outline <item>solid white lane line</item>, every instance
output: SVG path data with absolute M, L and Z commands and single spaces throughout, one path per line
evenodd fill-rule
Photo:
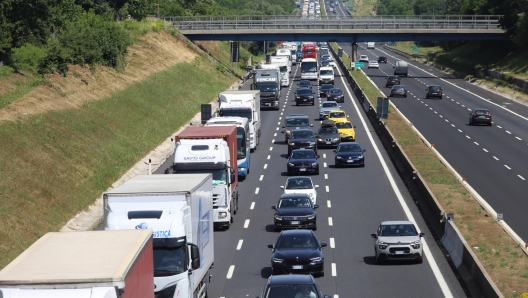
M 237 246 L 236 250 L 240 250 L 242 246 L 243 242 L 243 241 L 244 240 L 240 239 Z
M 252 202 L 250 208 L 250 210 L 253 210 L 255 205 L 255 202 Z
M 267 157 L 268 161 L 270 159 L 270 155 L 268 155 Z
M 331 201 L 329 200 L 327 200 L 327 208 L 331 208 Z
M 332 236 L 330 239 L 330 243 L 329 244 L 331 248 L 335 248 L 335 240 Z
M 265 164 L 264 167 L 264 169 L 267 169 L 267 166 L 269 165 Z
M 329 217 L 328 220 L 329 226 L 333 226 L 333 222 L 332 217 Z
M 232 277 L 235 266 L 236 265 L 231 265 L 229 269 L 226 277 L 227 279 L 231 279 Z
M 248 228 L 250 221 L 250 219 L 246 219 L 244 224 L 244 228 Z
M 336 263 L 332 263 L 332 276 L 335 276 L 333 277 L 337 276 L 336 269 Z
M 511 169 L 508 165 L 504 165 L 504 168 L 505 166 L 508 170 L 512 170 Z
M 327 167 L 327 163 L 325 161 L 324 163 L 324 167 L 326 168 Z
M 497 157 L 493 156 L 494 159 L 498 161 L 499 159 Z
M 264 177 L 264 175 L 261 175 L 259 179 L 259 181 L 262 181 Z
M 324 174 L 325 180 L 329 179 L 328 178 L 328 174 Z
M 525 178 L 523 176 L 519 175 L 517 175 L 520 179 L 525 180 Z
M 329 192 L 329 186 L 325 186 L 326 190 L 326 192 Z
M 483 148 L 483 151 L 488 152 L 489 152 L 487 149 Z

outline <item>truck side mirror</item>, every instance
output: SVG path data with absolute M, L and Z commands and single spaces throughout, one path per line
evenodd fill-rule
M 191 267 L 194 271 L 195 270 L 200 268 L 200 255 L 199 248 L 197 245 L 190 243 L 187 244 L 190 246 L 191 252 Z
M 235 179 L 235 174 L 233 168 L 230 168 L 230 179 L 231 183 L 234 183 Z
M 250 85 L 250 89 L 253 90 L 253 85 Z
M 284 186 L 280 186 L 281 190 L 282 189 L 286 188 Z

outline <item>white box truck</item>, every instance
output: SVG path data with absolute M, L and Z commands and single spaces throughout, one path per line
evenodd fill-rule
M 375 42 L 367 42 L 367 49 L 374 49 L 375 47 Z
M 2 270 L 0 274 L 0 297 L 7 298 L 141 298 L 154 297 L 153 237 L 151 228 L 140 230 L 67 232 L 54 232 L 48 233 L 39 239 Z
M 132 178 L 121 185 L 103 194 L 104 206 L 104 230 L 153 229 L 153 245 L 154 289 L 156 297 L 170 297 L 203 298 L 207 296 L 208 285 L 210 280 L 210 270 L 214 264 L 213 211 L 213 184 L 211 174 L 183 174 L 179 175 L 139 175 Z
M 408 76 L 408 63 L 405 61 L 400 60 L 398 61 L 397 61 L 395 66 L 393 66 L 394 70 L 394 75 L 402 75 L 406 77 Z
M 289 51 L 285 49 L 278 49 L 277 52 L 281 52 L 282 55 L 270 56 L 270 64 L 282 65 L 287 66 L 289 74 L 291 71 L 291 51 Z M 287 54 L 283 52 L 288 52 Z
M 248 119 L 249 125 L 250 149 L 255 151 L 260 141 L 261 133 L 261 106 L 260 97 L 261 91 L 257 90 L 228 90 L 223 92 L 219 93 L 218 97 L 219 105 L 219 115 L 222 117 L 232 116 L 239 117 L 244 117 Z

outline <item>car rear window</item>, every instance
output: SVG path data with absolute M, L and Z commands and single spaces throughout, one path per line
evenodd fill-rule
M 488 115 L 489 113 L 489 111 L 485 110 L 479 110 L 475 111 L 475 114 L 480 115 Z
M 428 88 L 432 91 L 439 91 L 440 89 L 440 87 L 438 86 L 431 86 Z

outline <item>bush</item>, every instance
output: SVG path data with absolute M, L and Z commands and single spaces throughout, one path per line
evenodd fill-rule
M 14 69 L 8 66 L 2 66 L 4 67 L 0 67 L 0 77 L 3 76 L 7 76 L 13 73 L 14 71 Z
M 13 49 L 12 53 L 11 58 L 12 65 L 16 71 L 28 71 L 34 74 L 38 73 L 38 68 L 41 62 L 46 56 L 46 50 L 31 44 L 27 44 L 21 47 Z

